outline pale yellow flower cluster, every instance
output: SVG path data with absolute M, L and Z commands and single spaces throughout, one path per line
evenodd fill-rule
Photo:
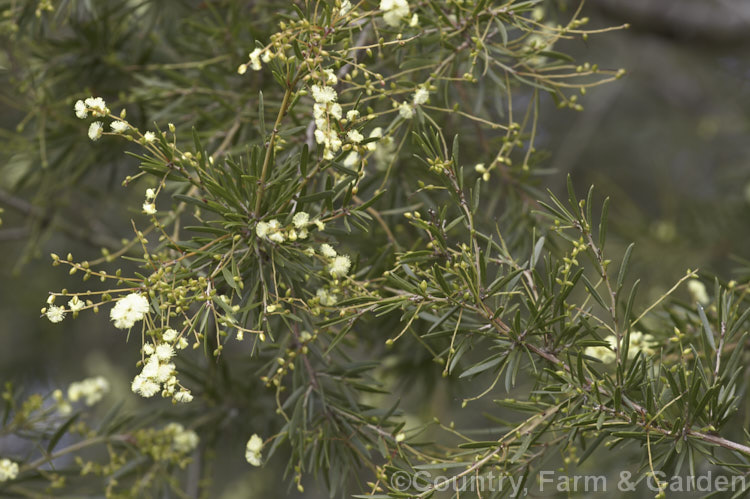
M 263 441 L 257 434 L 253 434 L 246 444 L 246 448 L 245 457 L 248 463 L 256 467 L 261 466 L 262 462 L 261 459 L 262 459 L 261 452 L 263 445 Z
M 337 102 L 338 96 L 334 88 L 327 85 L 313 85 L 311 88 L 312 97 L 315 102 L 313 106 L 313 112 L 316 128 L 314 135 L 316 142 L 324 146 L 324 152 L 323 157 L 327 160 L 332 160 L 336 152 L 340 150 L 343 144 L 336 129 L 335 122 L 342 119 L 342 106 Z M 331 71 L 328 75 L 327 83 L 335 85 L 337 80 Z
M 307 239 L 309 235 L 308 229 L 313 225 L 320 231 L 325 230 L 325 224 L 318 219 L 311 220 L 310 215 L 305 212 L 297 212 L 292 219 L 292 224 L 286 227 L 282 227 L 281 223 L 277 219 L 272 219 L 267 222 L 263 221 L 258 222 L 256 226 L 256 234 L 258 238 L 268 240 L 280 244 L 286 241 L 294 241 Z
M 179 333 L 173 329 L 167 329 L 162 336 L 162 342 L 156 344 L 146 343 L 143 347 L 143 353 L 148 356 L 140 372 L 134 379 L 131 385 L 131 391 L 149 399 L 161 390 L 162 397 L 172 397 L 173 401 L 185 403 L 192 401 L 194 397 L 189 390 L 180 386 L 176 376 L 175 365 L 171 361 L 177 350 L 187 348 L 188 342 L 183 338 L 178 339 Z
M 702 305 L 706 305 L 710 303 L 710 299 L 707 292 L 705 285 L 701 281 L 697 279 L 690 279 L 687 283 L 688 291 L 693 301 L 697 302 Z
M 649 334 L 645 334 L 639 331 L 632 331 L 629 338 L 628 355 L 628 359 L 633 359 L 641 351 L 647 355 L 654 355 L 656 343 L 653 336 Z M 617 338 L 613 335 L 609 335 L 604 340 L 608 342 L 609 346 L 590 346 L 585 349 L 584 354 L 599 360 L 604 363 L 610 363 L 616 360 L 615 350 L 617 346 Z
M 316 292 L 316 296 L 320 304 L 324 306 L 332 306 L 336 304 L 338 300 L 338 298 L 335 293 L 333 293 L 328 290 L 324 288 L 319 288 Z
M 422 85 L 415 91 L 412 97 L 412 103 L 405 101 L 399 104 L 394 103 L 394 106 L 397 107 L 399 114 L 403 119 L 410 119 L 414 117 L 415 108 L 426 103 L 429 98 L 429 91 L 425 85 Z
M 110 313 L 110 318 L 118 329 L 129 329 L 137 322 L 143 319 L 150 310 L 150 305 L 148 299 L 139 293 L 131 293 L 126 296 L 118 300 Z
M 0 459 L 0 482 L 4 482 L 9 480 L 13 480 L 17 477 L 19 470 L 18 464 L 6 458 L 2 458 L 4 459 Z
M 351 265 L 351 261 L 349 255 L 338 255 L 331 245 L 323 243 L 320 248 L 320 252 L 328 261 L 327 269 L 332 277 L 336 278 L 345 277 L 349 272 Z
M 398 27 L 405 18 L 408 17 L 410 11 L 408 2 L 405 0 L 381 0 L 379 8 L 383 13 L 383 19 L 390 27 Z
M 172 447 L 174 451 L 183 454 L 187 454 L 193 451 L 199 444 L 199 437 L 194 431 L 186 429 L 182 424 L 173 422 L 168 424 L 164 427 L 164 431 L 172 435 Z
M 92 406 L 101 400 L 110 390 L 110 385 L 106 378 L 99 376 L 71 383 L 68 388 L 66 398 L 62 390 L 58 389 L 51 394 L 56 404 L 58 413 L 62 415 L 67 415 L 71 413 L 73 409 L 71 403 L 77 402 L 82 399 L 87 406 Z
M 146 190 L 145 201 L 142 206 L 143 212 L 148 215 L 153 215 L 157 212 L 154 201 L 156 194 L 153 189 L 150 188 Z
M 78 100 L 74 106 L 75 115 L 80 119 L 86 119 L 90 112 L 93 117 L 103 117 L 108 115 L 110 111 L 107 107 L 105 101 L 100 97 L 90 97 L 83 100 Z M 90 124 L 88 131 L 88 137 L 93 141 L 98 140 L 102 135 L 104 126 L 101 121 L 95 121 Z
M 59 323 L 65 318 L 66 312 L 64 308 L 59 306 L 54 305 L 50 305 L 46 310 L 45 314 L 49 321 L 53 323 Z
M 68 389 L 68 400 L 71 402 L 76 402 L 82 398 L 87 406 L 92 406 L 102 399 L 105 394 L 109 392 L 110 386 L 108 381 L 102 376 L 92 378 L 88 378 L 81 381 L 71 383 Z
M 83 119 L 87 118 L 89 113 L 94 117 L 103 117 L 110 113 L 106 105 L 106 102 L 100 97 L 90 97 L 83 100 L 79 100 L 75 103 L 74 108 L 75 114 L 79 119 Z
M 268 48 L 264 49 L 259 48 L 255 48 L 248 54 L 249 62 L 240 65 L 236 71 L 241 75 L 247 72 L 248 67 L 255 71 L 259 71 L 263 68 L 261 63 L 266 63 L 270 62 L 274 55 Z

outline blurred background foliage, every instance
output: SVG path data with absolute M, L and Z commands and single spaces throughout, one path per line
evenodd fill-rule
M 590 14 L 603 23 L 629 22 L 632 28 L 599 37 L 587 47 L 571 44 L 570 53 L 600 62 L 611 61 L 628 70 L 628 77 L 588 93 L 585 112 L 545 110 L 543 145 L 550 155 L 546 165 L 555 170 L 553 184 L 562 187 L 565 172 L 571 172 L 578 186 L 597 185 L 599 192 L 611 197 L 611 228 L 624 244 L 635 240 L 639 276 L 655 296 L 666 290 L 688 268 L 700 268 L 704 275 L 716 274 L 725 280 L 747 276 L 750 204 L 750 72 L 750 4 L 742 1 L 709 1 L 673 0 L 660 2 L 607 0 L 588 4 Z
M 255 40 L 267 40 L 273 29 L 274 8 L 263 2 L 179 0 L 67 0 L 48 2 L 0 0 L 0 201 L 2 224 L 0 228 L 0 381 L 13 379 L 31 389 L 49 389 L 89 375 L 105 375 L 115 386 L 111 399 L 125 398 L 133 407 L 142 402 L 128 391 L 131 359 L 138 355 L 138 344 L 127 343 L 98 316 L 87 314 L 61 328 L 38 318 L 47 291 L 71 286 L 67 273 L 49 265 L 48 252 L 70 250 L 74 255 L 98 257 L 102 248 L 113 250 L 133 234 L 130 221 L 142 199 L 143 189 L 123 189 L 121 179 L 136 173 L 137 161 L 124 154 L 129 145 L 108 136 L 93 147 L 72 111 L 74 101 L 92 95 L 104 97 L 111 109 L 126 108 L 130 122 L 144 128 L 173 121 L 179 131 L 195 128 L 210 151 L 240 152 L 256 140 L 257 92 L 272 76 L 264 71 L 241 77 L 235 72 Z M 552 99 L 542 95 L 535 167 L 537 192 L 562 192 L 568 171 L 581 191 L 595 183 L 599 196 L 610 196 L 610 255 L 621 255 L 629 241 L 637 242 L 630 275 L 641 278 L 644 300 L 661 295 L 691 267 L 724 280 L 750 276 L 750 160 L 750 4 L 742 0 L 600 0 L 584 6 L 592 28 L 630 23 L 630 29 L 577 41 L 561 42 L 555 49 L 609 69 L 626 68 L 625 78 L 591 90 L 581 99 L 585 110 L 556 109 Z M 434 414 L 468 395 L 446 388 L 426 351 L 418 350 L 407 365 L 382 364 L 382 375 L 402 379 L 404 398 L 416 395 L 405 407 L 417 420 L 422 401 L 429 399 Z M 227 497 L 260 497 L 280 493 L 273 485 L 282 466 L 249 470 L 241 460 L 244 443 L 230 436 L 218 447 L 217 488 Z M 568 12 L 575 5 L 562 0 L 542 3 L 551 14 Z M 494 177 L 491 182 L 499 190 L 507 189 L 506 178 Z M 481 416 L 477 411 L 457 416 L 463 421 Z M 279 107 L 272 99 L 265 107 Z

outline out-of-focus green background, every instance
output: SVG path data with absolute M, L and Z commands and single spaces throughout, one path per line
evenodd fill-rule
M 594 25 L 630 23 L 630 29 L 590 38 L 587 48 L 577 43 L 569 45 L 571 52 L 604 66 L 625 68 L 629 74 L 621 80 L 595 89 L 584 98 L 585 112 L 546 109 L 544 147 L 550 151 L 549 167 L 555 169 L 551 182 L 559 190 L 565 172 L 570 172 L 581 190 L 594 183 L 601 194 L 611 197 L 610 227 L 622 242 L 635 241 L 639 275 L 653 294 L 665 290 L 689 268 L 703 270 L 729 280 L 741 265 L 733 257 L 750 258 L 750 64 L 750 3 L 742 1 L 639 0 L 633 1 L 607 0 L 588 4 Z
M 750 259 L 750 2 L 743 0 L 599 0 L 589 2 L 584 11 L 591 19 L 588 28 L 630 23 L 630 29 L 591 36 L 588 42 L 561 42 L 555 49 L 573 54 L 577 59 L 613 69 L 624 68 L 628 73 L 621 80 L 589 91 L 581 100 L 586 109 L 582 112 L 555 108 L 550 99 L 544 99 L 537 147 L 550 154 L 541 167 L 551 170 L 543 182 L 556 193 L 564 189 L 565 175 L 570 172 L 580 192 L 594 183 L 600 196 L 610 196 L 610 246 L 617 257 L 631 240 L 637 243 L 631 274 L 641 278 L 646 296 L 658 297 L 690 268 L 728 280 L 749 271 L 741 259 Z M 100 171 L 79 182 L 83 189 L 106 191 L 96 206 L 88 205 L 85 197 L 64 199 L 64 205 L 76 215 L 60 221 L 69 231 L 49 233 L 30 247 L 28 215 L 36 210 L 34 197 L 29 191 L 12 192 L 13 178 L 0 179 L 0 206 L 5 209 L 0 235 L 0 382 L 11 378 L 35 388 L 59 386 L 90 375 L 104 374 L 115 384 L 113 398 L 123 397 L 132 404 L 139 402 L 127 389 L 136 368 L 123 360 L 137 357 L 138 343 L 124 341 L 124 333 L 110 327 L 104 315 L 85 314 L 76 320 L 53 325 L 39 316 L 48 291 L 75 285 L 64 269 L 51 267 L 48 253 L 72 251 L 78 257 L 98 255 L 81 237 L 70 237 L 79 229 L 118 238 L 130 236 L 128 219 L 143 193 L 120 188 L 119 181 L 134 170 L 134 161 L 123 158 L 118 149 Z M 25 116 L 6 106 L 13 92 L 0 88 L 0 127 L 11 131 Z M 20 156 L 0 151 L 7 172 L 9 163 L 24 161 Z M 92 209 L 105 226 L 89 226 Z M 227 491 L 238 490 L 236 497 L 247 497 L 247 490 L 236 484 Z M 434 399 L 436 405 L 454 403 L 439 396 Z M 234 478 L 245 484 L 253 482 L 248 476 Z M 81 144 L 87 145 L 82 127 Z M 241 452 L 242 444 L 229 447 Z

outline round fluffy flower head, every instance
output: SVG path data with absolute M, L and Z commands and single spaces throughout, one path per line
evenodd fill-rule
M 263 445 L 263 441 L 257 434 L 253 434 L 246 444 L 246 450 L 245 457 L 248 463 L 254 466 L 261 466 L 261 452 Z
M 83 100 L 79 100 L 75 103 L 74 108 L 76 116 L 80 119 L 85 119 L 88 115 L 88 110 Z
M 329 273 L 334 277 L 343 277 L 347 275 L 351 266 L 351 262 L 348 255 L 341 255 L 335 257 L 332 261 L 329 266 Z
M 68 308 L 69 308 L 71 312 L 77 312 L 84 308 L 85 304 L 83 301 L 78 298 L 78 296 L 72 296 L 74 297 L 70 299 L 68 303 Z
M 409 6 L 407 0 L 381 0 L 379 7 L 380 10 L 384 12 L 383 19 L 389 26 L 398 27 L 401 22 L 409 13 Z
M 406 119 L 410 119 L 414 116 L 414 111 L 411 105 L 407 102 L 402 102 L 398 107 L 399 114 L 402 118 Z
M 360 143 L 363 139 L 364 141 L 364 137 L 359 131 L 355 130 L 350 130 L 347 134 L 347 138 L 353 143 Z
M 321 87 L 317 85 L 313 85 L 311 88 L 313 98 L 317 103 L 322 104 L 332 103 L 337 100 L 337 96 L 336 92 L 332 87 L 326 86 Z
M 342 117 L 342 113 L 343 111 L 341 105 L 337 103 L 334 103 L 329 106 L 330 107 L 329 111 L 330 115 L 334 117 L 335 119 L 340 120 Z
M 273 233 L 268 236 L 268 239 L 279 244 L 284 242 L 285 241 L 285 237 L 283 233 L 278 231 Z
M 92 114 L 95 117 L 108 115 L 109 110 L 106 106 L 106 102 L 100 97 L 90 97 L 84 100 L 84 104 Z
M 326 243 L 325 243 L 320 246 L 320 251 L 322 255 L 328 258 L 334 258 L 338 255 L 337 254 L 333 247 Z
M 175 401 L 181 403 L 188 403 L 192 401 L 193 399 L 193 395 L 187 390 L 180 390 L 179 392 L 175 393 L 174 398 Z
M 349 121 L 353 121 L 359 118 L 361 113 L 357 110 L 351 110 L 346 112 L 346 119 Z
M 160 364 L 159 359 L 155 355 L 151 355 L 146 361 L 141 371 L 140 375 L 146 378 L 155 378 L 158 376 L 158 372 Z
M 299 212 L 294 215 L 292 222 L 296 228 L 301 229 L 307 226 L 309 222 L 309 214 L 305 212 Z
M 142 320 L 150 309 L 149 302 L 147 298 L 139 293 L 132 293 L 117 301 L 110 313 L 110 318 L 114 323 L 115 327 L 122 329 L 129 329 L 138 321 Z
M 93 141 L 98 140 L 102 135 L 103 130 L 103 126 L 102 122 L 97 121 L 90 124 L 88 131 L 88 137 Z
M 314 135 L 315 139 L 318 144 L 322 144 L 326 142 L 326 136 L 325 132 L 321 129 L 319 128 L 314 131 Z
M 353 167 L 357 165 L 360 159 L 360 158 L 359 154 L 355 151 L 351 151 L 344 160 L 343 165 L 347 167 Z
M 327 160 L 331 160 L 334 158 L 334 154 L 341 148 L 342 142 L 335 131 L 331 128 L 325 137 L 324 142 L 325 147 L 324 151 L 323 158 Z
M 53 323 L 59 323 L 64 319 L 65 315 L 65 308 L 58 306 L 52 305 L 47 309 L 46 314 L 47 318 Z
M 250 66 L 253 70 L 258 71 L 262 69 L 262 66 L 260 58 L 261 53 L 261 49 L 256 48 L 251 52 L 249 54 Z
M 256 235 L 260 238 L 265 238 L 267 235 L 269 231 L 269 224 L 265 222 L 261 221 L 256 226 Z
M 131 385 L 131 390 L 136 393 L 146 398 L 149 398 L 156 394 L 160 389 L 160 385 L 150 379 L 145 377 L 141 375 L 137 375 L 134 379 Z
M 350 0 L 344 0 L 341 2 L 341 6 L 339 11 L 339 15 L 342 16 L 346 15 L 351 9 L 352 7 Z
M 17 477 L 19 470 L 18 464 L 6 458 L 0 460 L 0 482 L 4 482 L 9 480 L 13 480 Z
M 688 291 L 690 294 L 692 299 L 702 305 L 707 305 L 710 301 L 705 285 L 701 281 L 697 279 L 689 279 L 687 285 Z
M 338 83 L 338 79 L 336 75 L 334 74 L 333 70 L 329 68 L 330 69 L 324 69 L 324 71 L 326 78 L 326 83 L 330 85 L 335 85 Z
M 162 343 L 157 345 L 155 349 L 155 355 L 159 360 L 164 362 L 168 361 L 172 358 L 174 354 L 174 350 L 172 346 L 166 343 Z
M 175 330 L 170 328 L 165 331 L 162 336 L 163 340 L 167 342 L 172 342 L 177 339 L 179 333 Z
M 381 127 L 375 127 L 369 135 L 369 138 L 382 138 L 383 135 Z M 368 151 L 375 151 L 377 148 L 377 141 L 371 141 L 365 145 Z
M 153 215 L 157 213 L 157 211 L 153 202 L 144 202 L 142 206 L 142 210 L 145 214 L 149 215 Z
M 157 370 L 156 374 L 153 379 L 158 383 L 166 383 L 169 379 L 173 377 L 175 373 L 175 366 L 172 362 L 167 364 L 159 364 Z
M 413 103 L 416 105 L 420 105 L 426 103 L 429 97 L 429 91 L 424 87 L 419 87 L 415 92 L 413 96 Z
M 122 133 L 128 130 L 129 126 L 126 122 L 118 120 L 113 122 L 109 124 L 111 128 L 114 133 Z
M 319 303 L 324 306 L 332 306 L 336 304 L 337 300 L 336 295 L 331 293 L 327 290 L 323 288 L 319 288 L 316 292 L 316 297 L 319 299 Z
M 194 431 L 185 429 L 180 423 L 169 423 L 164 429 L 165 433 L 172 433 L 172 446 L 175 451 L 183 454 L 187 454 L 196 448 L 199 442 L 199 437 Z
M 150 131 L 148 131 L 144 133 L 143 138 L 146 141 L 144 142 L 150 143 L 154 141 L 156 137 L 155 133 Z

